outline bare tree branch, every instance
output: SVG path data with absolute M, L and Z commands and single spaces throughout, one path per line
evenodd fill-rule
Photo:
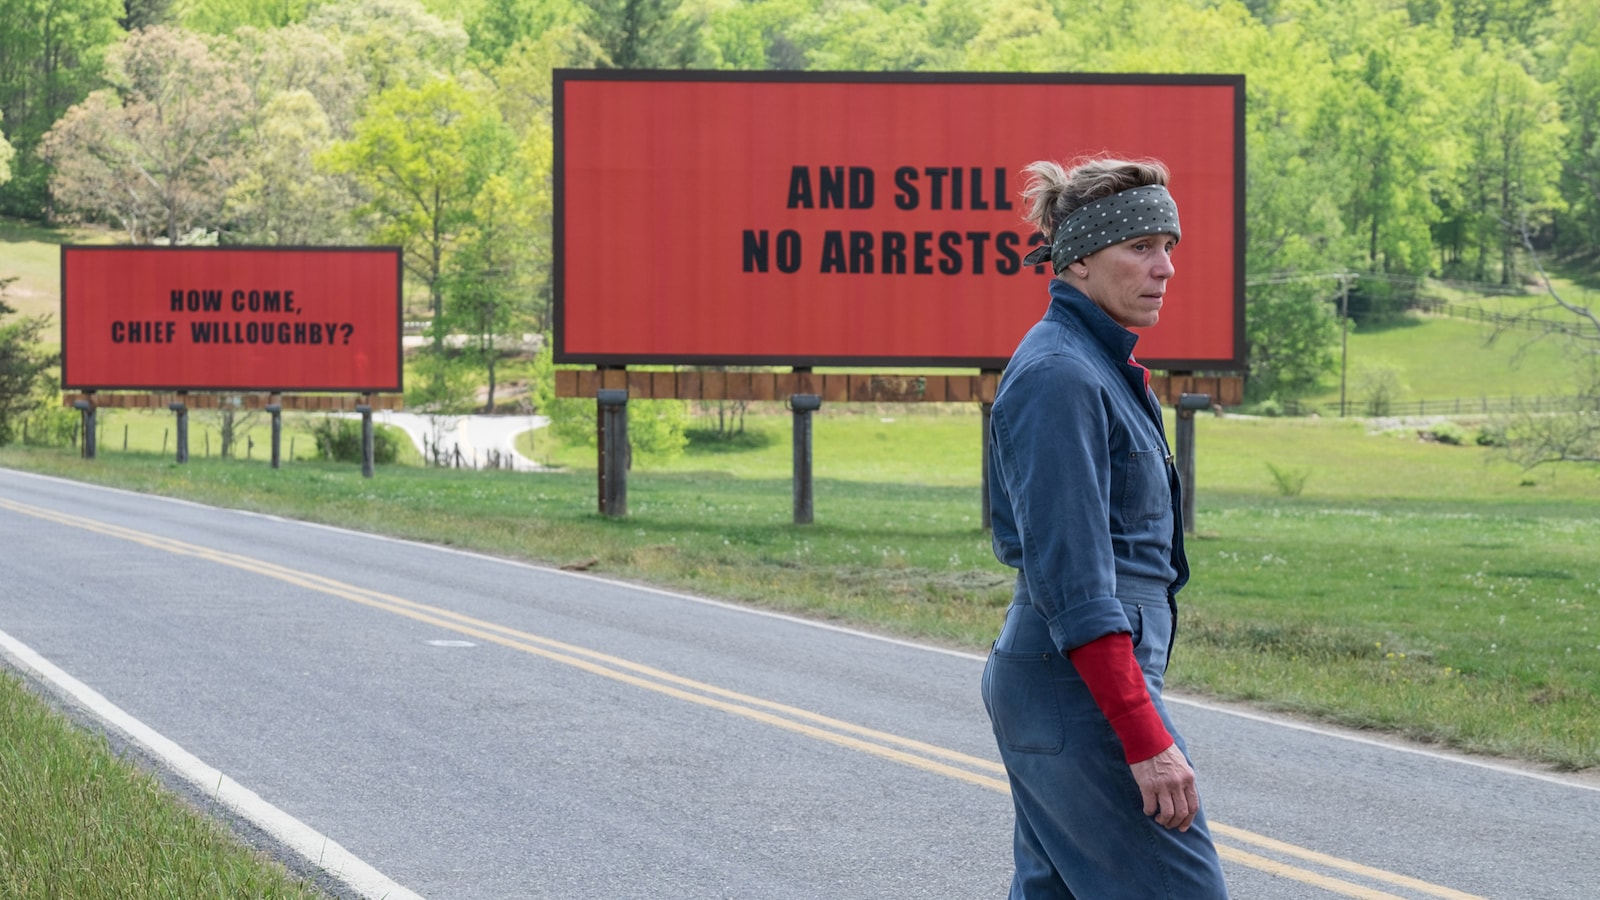
M 1591 326 L 1563 332 L 1573 341 L 1588 345 L 1574 370 L 1576 389 L 1567 408 L 1555 411 L 1526 411 L 1509 417 L 1500 423 L 1503 433 L 1502 450 L 1507 457 L 1527 471 L 1542 465 L 1568 463 L 1591 464 L 1600 463 L 1600 317 L 1590 309 L 1564 299 L 1552 283 L 1532 242 L 1530 230 L 1524 215 L 1517 227 L 1521 240 L 1550 296 L 1561 308 Z M 1548 332 L 1528 342 L 1530 346 L 1553 332 Z
M 1570 303 L 1561 296 L 1552 283 L 1532 242 L 1531 233 L 1524 213 L 1518 227 L 1522 243 L 1528 252 L 1548 293 L 1562 308 L 1575 315 L 1585 319 L 1594 326 L 1595 334 L 1591 339 L 1600 340 L 1600 318 L 1589 308 Z

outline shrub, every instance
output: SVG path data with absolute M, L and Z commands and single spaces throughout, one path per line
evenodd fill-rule
M 1436 424 L 1424 432 L 1424 436 L 1443 444 L 1458 446 L 1463 445 L 1466 440 L 1465 430 L 1458 424 L 1448 421 L 1444 421 Z
M 1390 366 L 1371 366 L 1363 368 L 1359 374 L 1357 392 L 1363 396 L 1363 410 L 1366 416 L 1381 417 L 1390 415 L 1396 402 L 1404 391 L 1399 370 Z
M 1280 495 L 1290 497 L 1299 496 L 1303 490 L 1306 482 L 1311 474 L 1310 469 L 1281 469 L 1270 462 L 1266 464 L 1273 478 Z
M 29 445 L 62 447 L 71 446 L 76 443 L 81 426 L 81 414 L 77 410 L 57 405 L 43 405 L 30 412 L 22 421 L 21 427 L 11 435 Z
M 1281 404 L 1276 397 L 1270 397 L 1256 404 L 1252 412 L 1256 415 L 1275 418 L 1280 417 L 1285 413 Z
M 691 452 L 707 454 L 717 454 L 761 450 L 775 443 L 778 435 L 771 431 L 754 429 L 734 431 L 720 430 L 716 428 L 688 428 L 684 433 L 687 443 L 686 449 Z
M 363 461 L 361 421 L 356 419 L 325 417 L 313 425 L 311 429 L 316 442 L 318 454 L 326 459 L 343 462 L 359 463 Z M 378 464 L 393 464 L 399 455 L 396 443 L 383 427 L 374 427 L 374 462 Z
M 549 418 L 549 434 L 566 445 L 592 447 L 597 446 L 596 401 L 585 398 L 560 398 L 555 395 L 551 340 L 546 336 L 543 347 L 532 368 L 533 391 L 537 412 Z M 670 460 L 682 454 L 689 443 L 685 433 L 690 423 L 688 404 L 683 400 L 629 400 L 627 404 L 629 445 L 632 452 L 645 459 Z
M 41 338 L 47 321 L 45 317 L 11 317 L 15 311 L 4 299 L 5 290 L 16 278 L 0 278 L 0 444 L 6 444 L 19 437 L 21 423 L 49 404 L 50 384 L 49 370 L 57 363 L 57 355 L 44 350 Z

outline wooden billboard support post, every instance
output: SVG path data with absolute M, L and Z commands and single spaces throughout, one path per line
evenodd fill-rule
M 356 407 L 356 411 L 361 414 L 362 450 L 362 477 L 371 479 L 374 474 L 374 460 L 375 454 L 372 412 L 372 394 L 363 394 L 360 402 Z
M 602 388 L 597 391 L 598 424 L 598 493 L 600 514 L 620 518 L 627 515 L 627 473 L 630 450 L 628 434 L 627 404 L 629 393 L 626 389 Z
M 981 402 L 980 407 L 981 424 L 980 485 L 980 520 L 983 530 L 987 532 L 992 530 L 992 513 L 990 471 L 992 463 L 993 443 L 991 433 L 992 402 Z
M 992 531 L 992 517 L 990 473 L 992 452 L 991 417 L 995 390 L 997 392 L 1000 370 L 982 370 L 983 384 L 991 386 L 985 398 L 980 398 L 981 430 L 980 523 L 985 532 Z
M 168 408 L 176 414 L 176 456 L 175 461 L 179 464 L 186 464 L 188 460 L 188 410 L 186 400 L 186 392 L 179 392 L 179 400 L 168 403 Z
M 814 517 L 814 501 L 812 471 L 813 453 L 812 428 L 812 413 L 820 408 L 822 400 L 820 395 L 812 393 L 790 395 L 788 404 L 793 414 L 793 484 L 794 524 L 812 524 Z
M 269 396 L 265 409 L 271 416 L 271 469 L 280 469 L 281 453 L 282 415 L 282 399 L 280 394 L 274 393 Z
M 1194 420 L 1196 411 L 1210 409 L 1211 397 L 1206 394 L 1181 393 L 1176 404 L 1176 453 L 1180 484 L 1183 488 L 1181 515 L 1184 534 L 1193 534 L 1195 530 L 1195 489 L 1194 485 L 1195 469 Z
M 84 399 L 73 402 L 73 406 L 81 412 L 80 416 L 83 433 L 82 455 L 84 459 L 92 460 L 96 458 L 96 407 L 94 403 L 92 393 Z

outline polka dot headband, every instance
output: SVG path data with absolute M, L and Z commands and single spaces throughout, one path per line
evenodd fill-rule
M 1104 248 L 1140 235 L 1168 233 L 1181 240 L 1181 233 L 1176 205 L 1166 188 L 1160 185 L 1147 185 L 1126 190 L 1078 208 L 1056 226 L 1051 244 L 1039 246 L 1024 259 L 1026 265 L 1038 265 L 1050 259 L 1054 273 L 1059 274 L 1072 263 Z

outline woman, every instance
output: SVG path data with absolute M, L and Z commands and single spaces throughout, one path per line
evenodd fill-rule
M 983 693 L 1012 787 L 1016 816 L 1013 898 L 1220 900 L 1228 896 L 1183 745 L 1160 699 L 1175 623 L 1175 595 L 1188 578 L 1179 514 L 1180 489 L 1147 371 L 1134 360 L 1135 330 L 1157 323 L 1181 231 L 1162 163 L 1088 159 L 1068 170 L 1053 162 L 1033 163 L 1023 195 L 1029 220 L 1047 239 L 1026 261 L 1053 265 L 1050 308 L 1019 344 L 1003 376 L 992 410 L 991 499 L 994 548 L 1001 561 L 1019 570 L 1015 595 L 984 672 Z

